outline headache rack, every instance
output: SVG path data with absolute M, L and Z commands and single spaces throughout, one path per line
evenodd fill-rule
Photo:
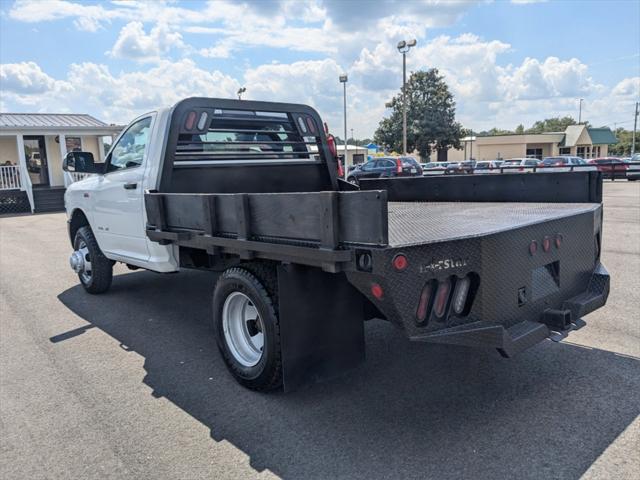
M 328 149 L 324 127 L 316 111 L 306 105 L 204 98 L 189 98 L 177 104 L 172 111 L 161 180 L 158 190 L 164 192 L 232 193 L 249 192 L 281 192 L 337 190 L 337 161 Z

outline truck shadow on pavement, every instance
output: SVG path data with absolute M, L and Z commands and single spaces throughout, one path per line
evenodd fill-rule
M 80 285 L 60 293 L 58 300 L 90 324 L 52 337 L 51 342 L 62 342 L 96 326 L 144 358 L 145 382 L 157 397 L 164 397 L 209 428 L 214 441 L 226 440 L 247 454 L 255 471 L 267 469 L 284 478 L 518 478 L 579 478 L 640 412 L 640 361 L 602 350 L 546 342 L 510 360 L 499 358 L 498 353 L 435 345 L 413 344 L 386 322 L 372 321 L 366 325 L 367 361 L 363 366 L 337 379 L 290 394 L 258 394 L 243 389 L 230 377 L 218 353 L 211 327 L 210 299 L 215 276 L 195 271 L 172 275 L 137 272 L 115 276 L 111 292 L 88 300 Z

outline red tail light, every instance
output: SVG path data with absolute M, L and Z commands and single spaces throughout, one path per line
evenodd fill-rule
M 451 286 L 451 282 L 449 278 L 439 283 L 435 299 L 434 312 L 437 318 L 442 318 L 445 313 Z
M 185 127 L 188 131 L 189 130 L 193 129 L 196 119 L 196 113 L 195 111 L 191 111 L 187 116 L 185 123 Z
M 549 237 L 547 236 L 545 236 L 542 243 L 544 252 L 548 252 L 550 249 L 551 245 L 551 241 Z
M 405 255 L 401 254 L 398 254 L 393 258 L 392 263 L 394 267 L 397 271 L 401 271 L 405 270 L 408 266 L 408 261 Z
M 338 172 L 339 177 L 344 177 L 344 171 L 338 157 L 335 139 L 332 134 L 327 134 L 327 144 L 330 152 L 333 157 L 337 160 Z M 327 127 L 325 123 L 325 130 Z
M 382 288 L 379 284 L 375 283 L 374 282 L 371 286 L 371 292 L 374 297 L 379 300 L 383 299 L 384 293 Z
M 418 306 L 416 312 L 416 318 L 418 323 L 422 323 L 426 320 L 433 291 L 433 281 L 429 281 L 424 287 L 421 293 Z
M 402 173 L 402 162 L 400 158 L 397 158 L 396 161 L 396 172 L 398 173 Z
M 521 171 L 524 171 L 524 167 L 521 167 L 517 170 Z

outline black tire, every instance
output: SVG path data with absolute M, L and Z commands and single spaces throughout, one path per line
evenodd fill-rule
M 105 257 L 100 249 L 93 233 L 89 226 L 84 226 L 79 228 L 74 239 L 74 250 L 78 250 L 82 242 L 84 242 L 89 252 L 89 256 L 91 263 L 91 274 L 88 278 L 81 273 L 77 274 L 82 285 L 87 292 L 93 294 L 99 294 L 108 291 L 112 283 L 113 267 L 112 261 Z
M 275 269 L 270 266 L 255 265 L 251 264 L 243 268 L 234 267 L 227 270 L 218 279 L 213 296 L 213 312 L 214 328 L 217 344 L 227 368 L 239 383 L 248 389 L 266 392 L 282 388 L 282 365 L 279 322 L 277 308 L 278 303 L 277 294 L 277 280 Z M 261 356 L 256 365 L 246 366 L 238 361 L 232 352 L 224 332 L 223 311 L 225 302 L 230 295 L 238 291 L 248 297 L 260 316 L 264 327 L 262 331 L 264 342 Z

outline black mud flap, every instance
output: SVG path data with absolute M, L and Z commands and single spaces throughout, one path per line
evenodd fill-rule
M 344 273 L 330 274 L 317 269 L 291 264 L 278 266 L 279 311 L 284 390 L 288 392 L 306 385 L 331 378 L 355 367 L 364 361 L 364 305 L 362 296 L 346 279 Z

